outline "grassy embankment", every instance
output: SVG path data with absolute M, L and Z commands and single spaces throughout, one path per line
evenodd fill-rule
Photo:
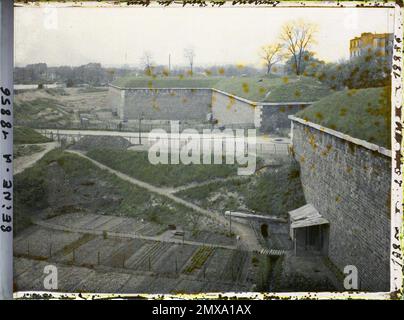
M 187 165 L 179 164 L 175 165 L 167 164 L 159 164 L 155 165 L 151 164 L 148 158 L 148 152 L 140 152 L 128 150 L 113 150 L 93 149 L 86 154 L 90 157 L 112 168 L 135 178 L 149 183 L 159 187 L 176 187 L 192 183 L 198 183 L 217 178 L 226 178 L 237 175 L 237 166 L 224 164 L 220 165 L 213 165 L 193 164 Z
M 272 167 L 265 171 L 246 178 L 237 178 L 237 165 L 185 165 L 181 164 L 175 165 L 154 165 L 149 162 L 147 152 L 125 151 L 116 150 L 107 152 L 101 149 L 93 149 L 88 152 L 88 156 L 112 168 L 159 187 L 177 187 L 193 183 L 199 183 L 219 178 L 236 178 L 230 180 L 216 181 L 184 190 L 177 193 L 178 196 L 195 203 L 203 207 L 217 211 L 228 210 L 235 210 L 246 207 L 250 210 L 272 215 L 283 215 L 289 210 L 294 209 L 304 204 L 304 200 L 297 165 L 292 163 L 287 163 L 280 167 Z
M 73 120 L 73 113 L 65 111 L 61 105 L 58 101 L 56 95 L 55 98 L 50 99 L 48 98 L 36 98 L 32 100 L 14 101 L 14 116 L 16 125 L 20 125 L 29 124 L 30 126 L 34 125 L 37 127 L 59 124 L 65 124 L 72 120 Z
M 263 173 L 258 173 L 247 178 L 236 181 L 226 182 L 218 182 L 192 188 L 178 192 L 176 195 L 193 202 L 205 208 L 227 210 L 239 210 L 242 208 L 266 215 L 285 216 L 287 212 L 300 206 L 304 205 L 305 201 L 301 185 L 298 167 L 295 163 L 286 163 L 280 167 L 271 167 Z
M 117 79 L 113 84 L 124 87 L 161 88 L 214 88 L 256 102 L 260 101 L 271 102 L 308 102 L 315 101 L 324 96 L 330 94 L 330 90 L 315 79 L 308 77 L 298 77 L 294 76 L 282 77 L 272 75 L 270 76 L 240 77 L 144 77 L 125 77 Z
M 15 202 L 14 206 L 15 218 L 15 231 L 18 232 L 31 224 L 31 220 L 38 212 L 47 212 L 51 215 L 80 211 L 93 213 L 143 218 L 147 221 L 160 224 L 165 228 L 169 223 L 186 228 L 194 223 L 196 213 L 192 210 L 161 196 L 149 192 L 121 179 L 116 176 L 98 168 L 89 161 L 75 155 L 57 149 L 48 153 L 34 166 L 15 176 Z
M 346 90 L 335 93 L 320 100 L 304 110 L 295 115 L 304 119 L 341 132 L 356 138 L 364 140 L 390 149 L 391 145 L 390 130 L 391 132 L 391 108 L 390 89 L 386 87 L 384 88 L 373 88 L 353 90 Z
M 13 134 L 14 134 L 14 144 L 35 144 L 51 142 L 51 140 L 42 135 L 33 129 L 28 127 L 19 126 L 15 126 Z

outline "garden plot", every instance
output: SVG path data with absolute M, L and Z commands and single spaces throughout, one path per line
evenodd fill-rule
M 49 262 L 39 261 L 22 258 L 15 258 L 15 265 L 31 265 L 30 269 L 25 272 L 22 276 L 18 276 L 14 278 L 19 291 L 33 290 L 37 291 L 46 290 L 44 286 L 44 281 L 47 274 L 44 273 L 45 266 L 49 265 Z M 80 283 L 85 279 L 95 274 L 95 271 L 85 268 L 66 266 L 51 263 L 57 267 L 58 285 L 57 291 L 74 292 L 76 287 L 80 287 Z
M 46 265 L 49 265 L 49 262 L 41 261 L 34 261 L 32 267 L 14 278 L 18 290 L 43 290 L 44 269 Z M 15 263 L 19 263 L 19 258 L 16 258 Z
M 86 212 L 74 212 L 76 213 L 63 214 L 48 218 L 46 221 L 53 224 L 69 228 L 79 228 L 84 224 L 85 224 L 99 216 L 98 215 L 85 213 Z
M 124 286 L 131 276 L 129 274 L 114 272 L 96 272 L 81 282 L 80 285 L 75 289 L 82 292 L 112 293 L 122 292 L 120 289 Z
M 151 281 L 151 277 L 147 275 L 132 275 L 121 288 L 120 291 L 122 293 L 145 293 Z
M 205 272 L 206 268 L 205 264 L 210 257 L 213 253 L 215 249 L 210 247 L 200 246 L 194 253 L 186 265 L 183 269 L 182 272 L 186 274 L 191 274 L 195 276 L 199 273 L 203 271 L 203 273 Z
M 205 291 L 203 290 L 206 282 L 203 281 L 187 279 L 183 278 L 179 282 L 174 290 L 177 293 L 200 293 Z
M 246 270 L 245 265 L 250 262 L 249 259 L 249 253 L 245 251 L 239 250 L 233 250 L 229 259 L 226 260 L 225 268 L 222 272 L 220 277 L 223 281 L 236 282 L 243 282 L 246 277 Z
M 111 229 L 115 227 L 124 221 L 124 218 L 117 217 L 111 216 L 104 216 L 95 214 L 85 213 L 72 213 L 59 216 L 48 220 L 48 222 L 55 224 L 64 226 L 70 228 L 76 229 L 99 230 L 107 230 Z
M 244 286 L 240 284 L 234 285 L 236 284 L 219 282 L 218 282 L 211 281 L 207 282 L 204 288 L 204 292 L 245 292 L 250 290 L 251 289 L 247 287 L 249 286 Z
M 135 288 L 131 289 L 134 290 L 131 292 L 135 292 L 142 293 L 140 292 L 149 293 L 169 293 L 175 290 L 175 289 L 178 284 L 179 280 L 178 278 L 172 278 L 157 276 L 148 276 Z
M 154 266 L 156 265 L 157 260 L 159 260 L 162 256 L 167 254 L 167 252 L 171 245 L 170 243 L 160 242 L 153 242 L 145 245 L 140 252 L 132 256 L 127 262 L 127 267 L 133 269 L 137 270 L 152 271 Z
M 123 246 L 124 246 L 130 241 L 125 239 L 117 239 L 113 238 L 109 239 L 105 239 L 102 237 L 95 237 L 79 246 L 62 257 L 60 261 L 67 263 L 73 263 L 77 265 L 88 266 L 94 266 L 100 264 L 104 261 L 117 250 Z
M 140 250 L 146 243 L 146 241 L 138 239 L 134 239 L 132 240 L 124 241 L 124 245 L 120 245 L 115 251 L 101 260 L 101 264 L 107 266 L 117 268 L 126 268 L 126 260 L 132 256 Z
M 57 266 L 58 274 L 58 290 L 68 292 L 80 292 L 80 283 L 84 281 L 88 278 L 93 276 L 96 272 L 91 269 L 82 267 L 78 267 L 66 266 L 58 264 Z
M 154 271 L 164 275 L 171 274 L 171 275 L 175 274 L 179 274 L 184 268 L 187 262 L 198 248 L 197 246 L 192 245 L 188 245 L 172 245 L 165 255 L 158 260 L 153 267 Z
M 14 244 L 14 253 L 17 255 L 26 255 L 40 259 L 46 259 L 60 250 L 74 242 L 78 240 L 81 236 L 80 234 L 53 230 L 35 226 L 29 228 L 36 229 L 36 231 L 27 236 L 22 237 L 20 236 L 15 239 Z
M 101 227 L 109 222 L 113 219 L 113 216 L 107 216 L 99 215 L 92 220 L 82 225 L 81 228 L 89 230 L 99 230 Z
M 36 263 L 35 260 L 27 259 L 23 258 L 19 258 L 15 257 L 13 261 L 13 272 L 14 278 L 16 278 L 25 272 L 33 269 L 34 264 Z

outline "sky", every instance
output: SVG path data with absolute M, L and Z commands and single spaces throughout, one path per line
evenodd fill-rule
M 260 66 L 259 49 L 262 45 L 277 41 L 283 24 L 296 19 L 303 19 L 308 22 L 316 23 L 318 27 L 316 42 L 310 49 L 316 52 L 318 58 L 328 62 L 335 61 L 349 57 L 349 40 L 363 32 L 393 32 L 394 22 L 393 9 L 379 8 L 277 8 L 251 7 L 146 7 L 86 8 L 32 6 L 15 8 L 15 65 L 20 66 L 32 63 L 46 62 L 49 66 L 70 65 L 75 66 L 97 61 L 106 66 L 139 65 L 144 52 L 149 50 L 156 64 L 168 64 L 168 56 L 171 55 L 171 66 L 187 65 L 187 61 L 184 57 L 184 48 L 193 47 L 196 55 L 194 65 L 203 67 L 209 65 L 240 64 Z

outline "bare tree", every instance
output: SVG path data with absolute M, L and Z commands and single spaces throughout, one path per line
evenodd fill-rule
M 269 74 L 273 66 L 274 65 L 283 59 L 284 56 L 283 47 L 281 43 L 278 43 L 274 44 L 270 44 L 262 46 L 260 50 L 260 56 L 264 63 L 267 69 L 265 73 Z
M 147 51 L 145 51 L 142 56 L 141 59 L 141 64 L 144 69 L 145 73 L 145 74 L 149 76 L 153 74 L 153 64 L 154 66 L 153 58 L 151 52 Z
M 309 23 L 302 20 L 298 20 L 290 22 L 283 25 L 280 36 L 281 41 L 283 42 L 286 50 L 292 57 L 294 61 L 294 66 L 296 75 L 300 75 L 302 72 L 301 68 L 302 64 L 303 54 L 304 52 L 309 50 L 310 46 L 315 43 L 315 36 L 317 32 L 317 28 L 315 24 Z
M 190 66 L 190 74 L 192 77 L 193 73 L 193 69 L 194 61 L 195 55 L 196 57 L 195 51 L 193 47 L 189 47 L 185 49 L 184 50 L 184 57 L 187 59 Z

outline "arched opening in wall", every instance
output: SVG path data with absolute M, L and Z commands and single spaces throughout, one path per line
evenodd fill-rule
M 264 238 L 267 238 L 269 234 L 268 233 L 268 225 L 266 223 L 262 223 L 264 224 L 261 224 L 261 233 Z

